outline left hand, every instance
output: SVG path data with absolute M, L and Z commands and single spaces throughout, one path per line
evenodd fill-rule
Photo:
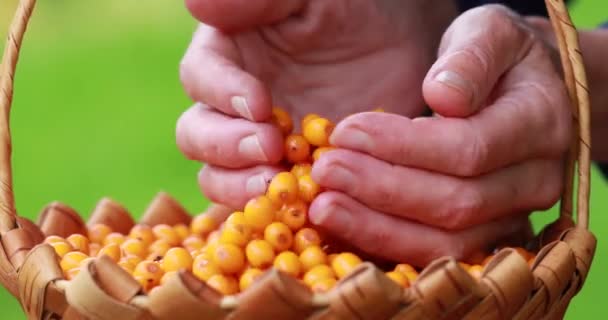
M 438 59 L 427 75 L 423 85 L 424 98 L 438 117 L 411 119 L 400 115 L 383 113 L 364 113 L 350 116 L 338 124 L 330 140 L 339 149 L 324 154 L 314 165 L 312 177 L 329 190 L 318 197 L 310 207 L 311 221 L 337 236 L 370 253 L 384 257 L 423 265 L 438 257 L 448 255 L 463 259 L 529 227 L 528 214 L 533 211 L 548 208 L 555 204 L 561 194 L 563 157 L 570 141 L 571 125 L 570 102 L 554 59 L 556 53 L 537 37 L 535 31 L 519 16 L 503 6 L 491 5 L 472 9 L 456 19 L 443 37 Z

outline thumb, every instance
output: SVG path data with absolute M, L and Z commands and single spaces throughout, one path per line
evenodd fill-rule
M 306 0 L 282 0 L 280 1 L 268 0 L 185 0 L 186 6 L 193 16 L 204 23 L 225 31 L 230 32 L 276 23 L 286 18 L 302 9 Z
M 470 10 L 454 21 L 445 34 L 442 40 L 438 59 L 428 73 L 423 85 L 423 95 L 428 105 L 439 115 L 450 117 L 465 117 L 475 113 L 484 106 L 502 75 L 519 63 L 528 53 L 533 43 L 531 35 L 515 13 L 500 5 L 487 5 Z

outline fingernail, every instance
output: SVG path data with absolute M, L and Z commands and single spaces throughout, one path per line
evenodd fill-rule
M 268 159 L 264 152 L 259 139 L 257 135 L 253 134 L 244 138 L 239 142 L 238 149 L 239 153 L 245 157 L 252 160 L 261 161 L 267 161 Z
M 255 196 L 263 194 L 267 191 L 268 181 L 266 177 L 262 174 L 254 176 L 253 176 L 248 179 L 246 183 L 246 190 L 247 194 L 251 196 Z
M 253 117 L 251 111 L 247 102 L 245 98 L 240 96 L 235 96 L 231 98 L 231 103 L 234 110 L 243 117 L 249 120 L 253 121 Z
M 328 184 L 334 188 L 345 190 L 347 190 L 353 187 L 355 183 L 355 178 L 353 174 L 350 170 L 338 166 L 330 167 L 329 175 Z
M 452 71 L 447 70 L 443 71 L 436 75 L 435 80 L 447 86 L 457 90 L 469 96 L 473 96 L 473 88 L 471 82 L 467 80 L 459 74 Z
M 332 136 L 330 143 L 342 146 L 353 149 L 364 151 L 370 151 L 374 149 L 374 142 L 372 138 L 369 134 L 362 130 L 353 128 L 348 129 L 340 130 L 336 136 Z
M 339 206 L 335 205 L 330 205 L 317 212 L 313 212 L 310 216 L 310 220 L 314 225 L 323 226 L 331 229 L 335 229 L 339 228 L 343 234 L 348 234 L 352 224 L 352 217 L 351 213 L 347 210 Z

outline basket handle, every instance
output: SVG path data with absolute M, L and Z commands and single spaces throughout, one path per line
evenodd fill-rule
M 577 222 L 578 227 L 587 229 L 589 221 L 590 157 L 590 107 L 586 75 L 578 42 L 578 35 L 563 0 L 545 0 L 558 42 L 561 55 L 561 60 L 565 76 L 565 81 L 572 104 L 576 128 L 565 171 L 565 186 L 562 197 L 561 216 L 571 218 L 572 214 L 572 206 L 574 169 L 578 161 L 578 193 Z M 36 0 L 20 0 L 16 14 L 9 31 L 7 43 L 2 63 L 2 71 L 0 81 L 0 193 L 0 235 L 16 227 L 14 199 L 12 188 L 11 149 L 11 140 L 9 126 L 10 109 L 13 96 L 14 75 L 24 34 Z

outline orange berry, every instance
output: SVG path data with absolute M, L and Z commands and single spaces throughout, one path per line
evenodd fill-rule
M 403 273 L 406 277 L 408 279 L 409 283 L 411 283 L 415 282 L 418 277 L 418 273 L 416 272 L 408 271 L 403 272 Z
M 259 269 L 255 268 L 248 268 L 241 276 L 239 282 L 239 286 L 241 291 L 245 291 L 247 289 L 258 279 L 263 275 L 263 271 Z
M 274 206 L 272 202 L 268 197 L 264 196 L 259 196 L 255 198 L 250 200 L 249 200 L 245 206 L 244 211 L 244 216 L 246 223 L 252 227 L 254 231 L 261 231 L 274 220 L 276 208 Z
M 278 252 L 283 251 L 288 249 L 292 246 L 293 242 L 293 236 L 292 232 L 289 227 L 285 224 L 281 222 L 273 222 L 265 228 L 264 235 L 264 239 L 273 246 L 274 249 Z
M 205 243 L 205 242 L 200 236 L 194 235 L 190 235 L 182 241 L 182 246 L 190 252 L 192 252 L 196 250 L 199 250 L 204 247 Z
M 299 179 L 302 176 L 306 175 L 310 175 L 312 171 L 312 165 L 309 163 L 300 163 L 293 165 L 293 166 L 290 172 Z
M 272 265 L 275 255 L 272 245 L 265 240 L 253 240 L 247 244 L 245 252 L 248 261 L 250 265 L 256 268 L 266 268 Z
M 213 263 L 219 267 L 224 273 L 231 274 L 237 273 L 245 268 L 245 255 L 242 249 L 235 245 L 231 244 L 227 244 L 219 243 L 212 254 L 212 259 Z
M 86 254 L 88 254 L 89 250 L 89 239 L 84 236 L 80 234 L 75 234 L 71 235 L 66 239 L 74 249 L 74 250 L 82 252 Z
M 73 248 L 67 241 L 63 240 L 64 241 L 59 241 L 51 243 L 48 245 L 52 246 L 56 253 L 59 257 L 63 257 L 68 253 L 74 250 L 73 249 Z
M 293 122 L 289 114 L 283 109 L 275 106 L 272 110 L 272 116 L 271 120 L 273 124 L 277 126 L 281 131 L 283 135 L 288 135 L 292 132 L 293 128 Z
M 66 242 L 67 240 L 59 236 L 53 235 L 52 235 L 45 238 L 44 243 L 51 244 L 51 243 L 62 242 Z
M 327 119 L 323 118 L 316 118 L 312 119 L 305 124 L 303 128 L 303 135 L 310 144 L 319 147 L 324 147 L 329 146 L 329 138 L 335 126 L 334 124 Z
M 198 235 L 203 237 L 207 235 L 218 227 L 218 223 L 210 216 L 205 214 L 201 214 L 193 218 L 191 222 L 190 228 L 192 234 Z
M 75 268 L 71 269 L 66 271 L 64 271 L 64 276 L 66 280 L 72 280 L 78 275 L 81 270 L 80 266 Z
M 137 239 L 141 241 L 147 246 L 148 246 L 156 240 L 155 236 L 154 235 L 150 226 L 142 224 L 137 224 L 139 225 L 136 225 L 131 229 L 128 237 L 132 239 Z
M 295 252 L 299 254 L 303 251 L 308 247 L 313 246 L 321 246 L 321 240 L 320 236 L 317 231 L 311 228 L 303 228 L 296 233 L 294 239 L 294 243 L 293 247 Z
M 163 270 L 157 262 L 149 261 L 141 261 L 135 268 L 133 272 L 134 278 L 139 281 L 142 286 L 148 292 L 151 288 L 160 284 L 160 280 L 164 274 Z
M 232 295 L 238 292 L 239 285 L 237 281 L 234 277 L 220 274 L 216 274 L 211 277 L 206 281 L 207 285 L 224 295 Z
M 403 287 L 409 287 L 409 281 L 407 277 L 402 273 L 395 271 L 391 271 L 386 273 L 386 276 L 393 280 L 394 282 Z
M 318 246 L 310 246 L 305 249 L 300 253 L 299 258 L 303 271 L 305 272 L 319 265 L 327 264 L 327 256 L 325 252 Z
M 329 254 L 327 257 L 328 264 L 331 265 L 335 259 L 338 255 L 337 253 L 331 253 L 333 254 Z
M 122 261 L 130 263 L 134 267 L 138 264 L 144 260 L 141 257 L 133 255 L 128 255 L 126 256 L 121 257 L 120 261 L 122 262 Z
M 112 243 L 101 248 L 98 253 L 97 256 L 99 257 L 105 255 L 107 256 L 116 262 L 120 261 L 121 255 L 121 251 L 119 245 Z
M 395 267 L 394 271 L 404 274 L 407 272 L 412 272 L 417 273 L 416 269 L 412 266 L 408 264 L 399 264 Z
M 167 273 L 166 271 L 160 280 L 159 284 L 162 285 L 166 284 L 167 282 L 171 280 L 172 277 L 176 277 L 180 275 L 179 274 L 178 271 L 168 271 Z
M 90 242 L 99 244 L 103 244 L 104 240 L 107 236 L 113 232 L 112 229 L 108 226 L 104 224 L 96 224 L 88 228 L 88 237 Z
M 291 251 L 285 251 L 277 255 L 272 266 L 276 269 L 291 275 L 294 277 L 298 277 L 301 273 L 302 269 L 300 262 L 297 255 Z
M 165 240 L 168 244 L 172 246 L 176 246 L 180 244 L 181 240 L 179 236 L 175 230 L 170 226 L 166 224 L 160 224 L 153 227 L 152 230 L 156 238 Z
M 468 270 L 469 274 L 475 279 L 477 280 L 481 279 L 484 267 L 480 265 L 472 265 Z
M 171 248 L 171 245 L 164 239 L 159 239 L 155 241 L 148 247 L 148 251 L 150 254 L 154 254 L 162 256 Z
M 190 234 L 190 230 L 188 226 L 184 224 L 178 224 L 172 227 L 180 239 L 182 241 L 187 238 Z
M 321 117 L 317 114 L 311 113 L 312 114 L 308 114 L 302 119 L 301 124 L 301 128 L 303 129 L 311 120 L 320 118 Z
M 298 196 L 298 182 L 296 177 L 290 172 L 281 172 L 275 175 L 268 186 L 267 197 L 274 203 L 279 205 L 285 203 L 290 203 L 297 200 Z
M 314 150 L 312 157 L 313 157 L 313 161 L 318 161 L 323 154 L 325 153 L 337 149 L 334 147 L 321 147 Z
M 103 244 L 105 246 L 112 244 L 117 244 L 119 247 L 123 243 L 125 242 L 126 238 L 123 234 L 116 232 L 114 232 L 110 234 L 104 239 Z
M 191 270 L 193 262 L 193 258 L 187 250 L 183 248 L 176 247 L 170 249 L 164 256 L 161 262 L 161 267 L 164 272 L 179 271 L 183 269 L 187 270 Z
M 312 268 L 307 272 L 304 275 L 303 279 L 304 283 L 310 286 L 322 279 L 329 278 L 335 278 L 335 274 L 333 270 L 328 265 L 322 264 L 323 265 L 318 265 Z
M 342 253 L 337 256 L 332 263 L 332 267 L 336 275 L 341 279 L 345 277 L 353 271 L 356 267 L 362 263 L 361 259 L 353 253 L 345 252 L 347 253 Z
M 304 162 L 309 160 L 311 148 L 308 142 L 303 136 L 299 135 L 290 135 L 285 139 L 284 148 L 285 156 L 287 160 L 291 163 L 299 163 Z
M 205 257 L 200 255 L 194 259 L 192 268 L 192 272 L 196 277 L 202 281 L 206 281 L 214 275 L 221 274 L 221 270 L 214 264 Z
M 132 274 L 136 265 L 135 265 L 130 262 L 125 260 L 122 260 L 118 262 L 118 265 L 124 270 Z
M 90 243 L 89 246 L 88 252 L 90 256 L 94 256 L 94 257 L 98 256 L 98 254 L 101 248 L 101 245 L 97 243 Z
M 298 178 L 298 186 L 299 192 L 298 192 L 300 199 L 301 199 L 309 203 L 311 203 L 319 193 L 320 193 L 321 189 L 320 185 L 315 182 L 310 175 L 305 175 Z
M 490 255 L 488 256 L 482 261 L 481 265 L 485 267 L 486 265 L 490 263 L 490 262 L 494 257 L 494 255 Z
M 232 244 L 236 245 L 240 247 L 244 247 L 250 239 L 251 233 L 251 229 L 245 225 L 229 224 L 224 226 L 223 230 L 220 233 L 220 237 L 219 242 L 221 243 Z
M 144 242 L 138 239 L 131 238 L 127 240 L 120 246 L 122 251 L 123 255 L 134 255 L 142 258 L 146 256 L 148 254 L 148 250 Z
M 324 293 L 328 292 L 332 289 L 334 288 L 337 283 L 337 280 L 333 278 L 324 278 L 316 282 L 311 285 L 311 290 L 316 293 Z
M 81 262 L 85 259 L 89 258 L 89 256 L 81 252 L 77 251 L 73 251 L 68 253 L 63 256 L 60 262 L 60 267 L 61 265 L 62 270 L 67 271 L 74 268 L 80 267 Z
M 288 226 L 291 230 L 295 232 L 300 229 L 306 224 L 307 220 L 308 205 L 300 200 L 298 200 L 292 203 L 286 204 L 278 213 L 278 220 Z
M 207 244 L 218 243 L 221 235 L 220 230 L 215 230 L 208 234 L 208 235 L 206 240 Z
M 79 267 L 82 268 L 86 266 L 86 264 L 87 264 L 91 261 L 95 260 L 95 258 L 93 257 L 88 256 L 88 257 L 84 259 L 80 262 Z

